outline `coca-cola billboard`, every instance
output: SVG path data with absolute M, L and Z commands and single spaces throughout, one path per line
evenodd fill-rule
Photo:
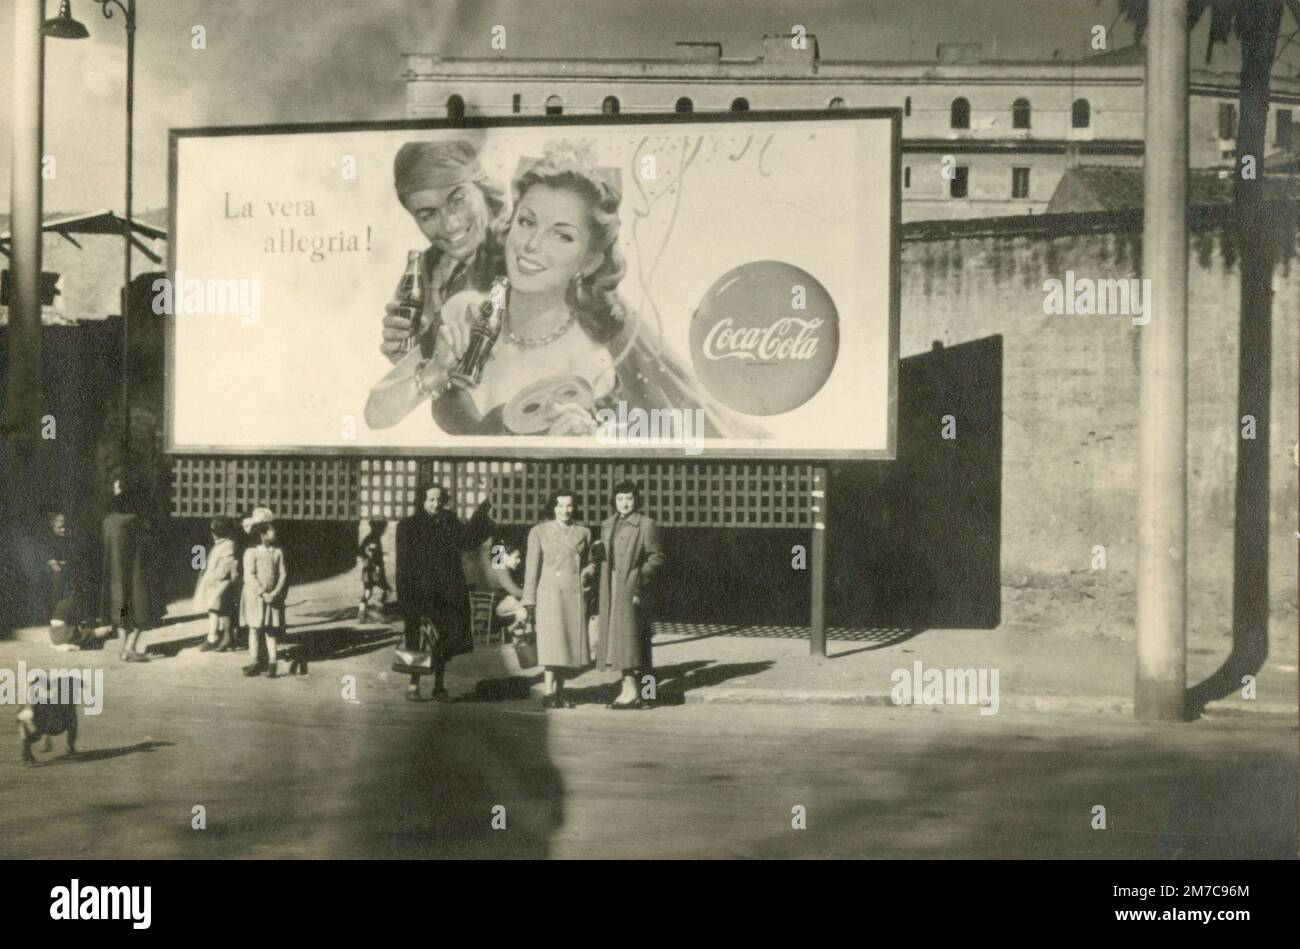
M 895 110 L 841 110 L 827 113 L 467 117 L 461 120 L 174 131 L 174 196 L 168 272 L 174 304 L 158 310 L 168 327 L 167 440 L 172 453 L 350 453 L 360 455 L 814 460 L 893 458 L 897 350 L 897 222 L 899 202 L 899 116 Z M 201 303 L 226 286 L 257 289 L 257 317 Z

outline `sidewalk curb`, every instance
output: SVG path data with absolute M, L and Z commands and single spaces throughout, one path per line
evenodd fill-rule
M 682 694 L 685 704 L 732 704 L 852 706 L 938 712 L 979 714 L 979 705 L 896 705 L 888 693 L 879 694 L 804 690 L 746 689 L 708 687 L 690 690 Z M 999 710 L 1048 714 L 1113 715 L 1132 717 L 1134 710 L 1133 701 L 1116 697 L 1090 696 L 1069 697 L 1040 695 L 1026 695 L 1004 698 L 999 705 Z M 1206 709 L 1202 717 L 1212 719 L 1234 718 L 1245 719 L 1264 717 L 1296 720 L 1297 709 L 1283 705 L 1259 703 L 1249 708 L 1231 706 Z M 530 687 L 531 696 L 539 700 L 544 692 L 541 684 Z

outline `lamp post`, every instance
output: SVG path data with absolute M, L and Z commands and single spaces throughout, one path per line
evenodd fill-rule
M 0 458 L 4 458 L 0 478 L 6 487 L 1 500 L 6 513 L 24 514 L 35 507 L 43 479 L 39 433 L 43 404 L 43 387 L 41 349 L 42 317 L 40 286 L 42 226 L 42 190 L 41 167 L 43 121 L 42 104 L 43 38 L 38 30 L 44 15 L 44 0 L 18 0 L 14 5 L 12 66 L 13 122 L 10 203 L 10 268 L 13 280 L 8 316 L 5 414 L 1 427 Z
M 133 166 L 133 101 L 134 47 L 136 27 L 136 0 L 91 0 L 99 5 L 105 19 L 114 19 L 115 8 L 123 14 L 127 36 L 125 184 L 125 215 L 122 225 L 124 246 L 123 257 L 123 285 L 121 305 L 123 323 L 121 365 L 121 407 L 123 419 L 121 466 L 124 470 L 128 468 L 131 424 L 129 378 L 130 303 L 129 294 L 131 282 Z M 71 0 L 61 0 L 58 17 L 45 22 L 41 32 L 46 36 L 57 38 L 80 39 L 88 37 L 89 33 L 85 26 L 71 16 Z

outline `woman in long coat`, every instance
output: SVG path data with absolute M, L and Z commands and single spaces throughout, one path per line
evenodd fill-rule
M 537 639 L 538 661 L 544 667 L 545 693 L 542 705 L 547 708 L 572 708 L 573 704 L 564 698 L 563 691 L 567 670 L 587 666 L 590 653 L 583 586 L 594 576 L 594 566 L 590 563 L 591 535 L 589 529 L 573 524 L 574 496 L 570 491 L 553 494 L 545 509 L 548 519 L 532 528 L 528 538 L 523 606 L 534 616 Z
M 148 553 L 144 522 L 132 509 L 127 492 L 123 491 L 112 498 L 110 511 L 103 520 L 101 527 L 103 566 L 101 577 L 101 612 L 103 621 L 119 630 L 121 639 L 121 659 L 130 662 L 148 661 L 146 654 L 136 651 L 141 629 L 150 624 L 151 618 L 149 591 L 145 563 Z
M 399 523 L 396 538 L 397 594 L 405 621 L 405 648 L 422 651 L 433 647 L 434 700 L 445 700 L 444 674 L 447 662 L 454 656 L 474 651 L 468 593 L 460 553 L 476 547 L 491 534 L 490 502 L 481 504 L 467 525 L 462 523 L 448 507 L 449 491 L 435 484 L 417 489 L 417 512 Z M 422 620 L 431 620 L 436 631 L 436 644 L 422 642 L 421 630 Z M 408 699 L 419 701 L 419 675 L 412 675 L 407 692 Z
M 640 708 L 646 705 L 637 692 L 637 672 L 646 673 L 652 668 L 650 615 L 645 603 L 648 589 L 665 562 L 654 521 L 640 510 L 640 491 L 633 482 L 624 481 L 614 487 L 612 503 L 615 513 L 605 520 L 601 528 L 602 546 L 605 552 L 601 567 L 599 591 L 599 620 L 600 636 L 597 648 L 597 664 L 600 669 L 619 668 L 622 673 L 622 688 L 619 696 L 608 707 L 614 709 Z

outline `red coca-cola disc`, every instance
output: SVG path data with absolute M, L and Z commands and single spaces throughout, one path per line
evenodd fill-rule
M 767 416 L 788 412 L 806 403 L 822 388 L 834 368 L 839 346 L 838 314 L 829 293 L 817 279 L 799 267 L 779 261 L 755 261 L 727 271 L 710 286 L 693 316 L 689 338 L 695 372 L 707 390 L 725 406 L 748 415 Z

